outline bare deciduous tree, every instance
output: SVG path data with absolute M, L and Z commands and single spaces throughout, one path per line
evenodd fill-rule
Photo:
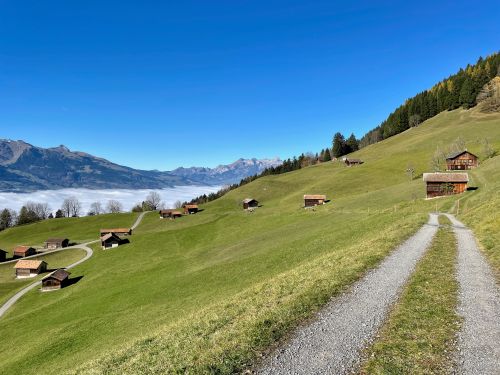
M 90 205 L 90 209 L 89 213 L 91 213 L 94 215 L 99 215 L 103 213 L 104 211 L 101 202 L 97 201 L 95 202 L 94 202 Z
M 149 206 L 151 210 L 157 210 L 160 206 L 162 204 L 161 197 L 159 193 L 154 191 L 151 191 L 146 198 L 145 203 Z
M 182 201 L 178 200 L 174 203 L 174 207 L 177 209 L 178 209 L 182 208 L 183 204 Z
M 123 211 L 123 206 L 119 201 L 115 200 L 109 200 L 106 207 L 106 211 L 110 213 L 119 213 Z
M 487 159 L 490 158 L 494 157 L 496 153 L 495 149 L 492 147 L 487 138 L 484 138 L 482 142 L 483 150 L 482 149 L 485 158 Z
M 51 213 L 51 209 L 47 203 L 27 202 L 25 205 L 26 209 L 36 217 L 40 220 L 42 220 L 47 219 L 50 213 Z
M 443 170 L 445 162 L 446 159 L 444 154 L 439 147 L 438 147 L 432 156 L 430 164 L 431 168 L 434 172 L 438 172 Z
M 410 116 L 409 121 L 409 126 L 412 127 L 416 127 L 420 125 L 421 121 L 421 116 L 418 114 L 414 114 Z
M 80 215 L 81 211 L 81 204 L 79 200 L 75 197 L 73 196 L 74 197 L 69 197 L 64 200 L 62 206 L 61 205 L 61 210 L 66 217 L 77 217 Z

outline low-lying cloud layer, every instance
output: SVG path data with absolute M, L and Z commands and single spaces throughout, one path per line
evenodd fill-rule
M 157 190 L 145 189 L 137 190 L 127 189 L 105 190 L 77 189 L 48 190 L 29 193 L 0 193 L 0 209 L 6 208 L 13 209 L 17 211 L 28 201 L 39 203 L 48 203 L 52 211 L 56 211 L 61 205 L 64 200 L 69 197 L 75 197 L 82 203 L 82 214 L 86 214 L 89 210 L 90 206 L 93 202 L 100 201 L 104 208 L 109 200 L 115 200 L 122 203 L 124 210 L 129 211 L 136 204 L 142 202 L 151 191 L 155 191 L 159 193 L 166 207 L 172 207 L 176 201 L 188 201 L 197 196 L 217 191 L 221 187 L 213 186 L 180 186 L 172 188 L 168 188 Z

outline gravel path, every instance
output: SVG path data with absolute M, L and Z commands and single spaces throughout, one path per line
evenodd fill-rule
M 458 373 L 463 374 L 479 374 L 483 375 L 494 374 L 500 374 L 500 290 L 489 266 L 477 246 L 473 233 L 452 215 L 445 214 L 452 222 L 454 230 L 458 243 L 458 279 L 460 287 L 458 312 L 463 318 L 463 326 L 458 338 L 459 355 Z
M 273 353 L 256 372 L 262 374 L 343 374 L 354 372 L 359 365 L 361 352 L 374 336 L 384 321 L 391 306 L 396 300 L 414 269 L 416 264 L 429 246 L 439 226 L 436 214 L 431 214 L 428 222 L 413 236 L 402 244 L 375 269 L 353 285 L 350 291 L 331 301 L 318 315 L 314 322 L 307 326 L 299 328 L 288 343 L 282 348 Z

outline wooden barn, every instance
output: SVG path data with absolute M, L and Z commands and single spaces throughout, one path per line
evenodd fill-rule
M 44 248 L 50 250 L 67 247 L 69 244 L 69 240 L 64 238 L 50 238 L 45 241 Z
M 38 260 L 19 260 L 14 266 L 17 279 L 18 278 L 25 278 L 34 277 L 41 273 L 46 271 L 47 266 L 46 262 Z
M 69 278 L 70 273 L 64 269 L 57 269 L 57 270 L 44 277 L 42 280 L 42 286 L 41 291 L 48 291 L 57 290 L 63 288 L 68 284 Z
M 184 214 L 194 214 L 198 212 L 199 210 L 199 208 L 197 204 L 187 204 L 183 206 L 184 212 Z
M 116 235 L 132 235 L 132 229 L 130 228 L 113 228 L 109 229 L 101 229 L 100 231 L 100 235 L 101 237 L 105 235 L 110 233 L 114 233 Z
M 319 205 L 325 204 L 326 202 L 326 195 L 304 195 L 304 207 L 313 207 Z
M 4 262 L 7 258 L 7 251 L 5 251 L 1 249 L 0 250 L 0 262 Z
M 243 203 L 243 209 L 256 208 L 258 207 L 259 202 L 256 200 L 252 198 L 248 198 L 244 199 L 242 203 Z
M 101 243 L 102 249 L 108 249 L 117 247 L 122 243 L 122 239 L 117 235 L 114 233 L 108 233 L 102 236 L 101 237 Z
M 347 166 L 353 166 L 360 165 L 364 163 L 362 160 L 358 159 L 356 159 L 344 157 L 343 160 L 343 161 L 346 165 Z
M 14 249 L 13 254 L 14 258 L 20 258 L 29 256 L 34 255 L 37 253 L 35 249 L 31 247 L 27 246 L 18 246 Z
M 451 195 L 463 193 L 467 190 L 467 186 L 469 179 L 467 173 L 423 173 L 423 179 L 426 184 L 426 194 L 427 198 L 431 198 L 441 196 Z
M 164 219 L 165 218 L 175 219 L 176 218 L 182 217 L 182 212 L 172 209 L 168 209 L 164 210 L 159 210 L 160 218 Z
M 466 150 L 465 151 L 457 152 L 450 155 L 446 158 L 447 170 L 467 170 L 475 168 L 478 166 L 478 157 Z

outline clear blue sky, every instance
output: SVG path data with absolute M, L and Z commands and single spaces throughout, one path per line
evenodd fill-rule
M 487 0 L 479 3 L 467 1 L 375 2 L 295 1 L 144 1 L 36 1 L 0 1 L 0 138 L 22 139 L 30 143 L 46 147 L 64 144 L 74 150 L 86 151 L 132 167 L 167 170 L 182 165 L 212 166 L 242 157 L 287 157 L 306 151 L 316 151 L 329 145 L 334 132 L 355 133 L 358 137 L 381 122 L 392 110 L 406 99 L 477 59 L 500 49 L 500 2 Z

